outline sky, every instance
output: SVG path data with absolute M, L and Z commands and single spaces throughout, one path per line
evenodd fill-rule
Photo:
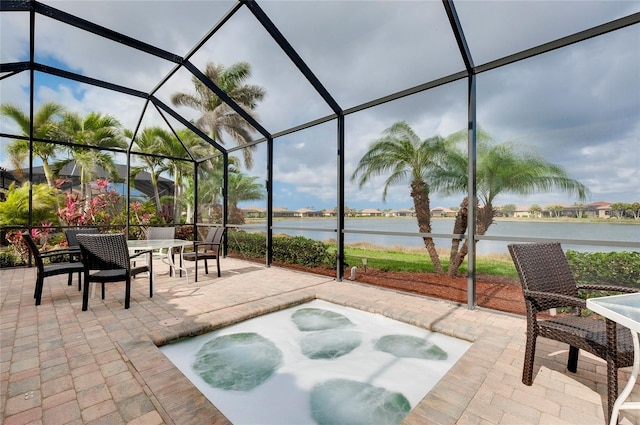
M 588 186 L 592 195 L 584 202 L 640 202 L 640 24 L 477 75 L 477 117 L 479 125 L 498 142 L 511 142 L 565 168 L 569 175 Z M 465 70 L 441 1 L 261 1 L 257 2 L 343 110 Z M 640 11 L 640 1 L 458 1 L 455 5 L 476 66 Z M 247 83 L 261 85 L 268 94 L 255 110 L 260 124 L 272 134 L 333 114 L 329 108 L 244 5 L 189 60 L 201 70 L 208 61 L 228 65 L 241 61 L 250 62 L 253 73 Z M 467 127 L 467 80 L 462 80 L 345 116 L 345 204 L 351 208 L 411 208 L 408 180 L 391 187 L 385 203 L 381 202 L 385 176 L 374 178 L 360 189 L 350 178 L 364 152 L 393 123 L 404 119 L 421 139 L 448 135 Z M 234 1 L 137 1 L 48 1 L 44 3 L 184 57 L 234 5 Z M 151 91 L 175 65 L 40 16 L 36 18 L 36 61 L 142 91 Z M 274 206 L 296 209 L 305 207 L 331 209 L 337 205 L 337 130 L 335 120 L 275 139 Z M 36 73 L 35 105 L 54 100 L 81 114 L 96 111 L 115 116 L 127 129 L 135 129 L 145 107 L 141 99 Z M 11 12 L 0 15 L 0 58 L 2 63 L 28 60 L 28 14 Z M 28 72 L 0 80 L 0 102 L 16 104 L 28 111 Z M 495 204 L 539 205 L 579 202 L 565 193 L 555 192 L 520 196 L 505 193 L 496 199 Z M 181 69 L 155 95 L 169 106 L 171 93 L 192 91 L 191 74 Z M 244 171 L 262 182 L 266 177 L 266 148 L 263 143 L 254 149 L 254 168 Z M 464 194 L 433 194 L 431 206 L 456 207 Z M 157 113 L 146 109 L 141 126 L 165 125 Z M 11 168 L 6 153 L 7 139 L 0 139 L 0 166 Z M 0 118 L 0 132 L 14 133 L 15 125 L 5 117 Z M 197 112 L 184 106 L 174 108 L 190 120 L 198 117 Z M 227 137 L 224 146 L 233 147 L 235 142 Z M 264 208 L 264 200 L 248 203 Z

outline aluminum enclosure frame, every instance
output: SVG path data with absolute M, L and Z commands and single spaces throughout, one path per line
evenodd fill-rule
M 463 79 L 467 79 L 468 145 L 469 164 L 468 173 L 468 196 L 470 205 L 475 205 L 477 200 L 476 185 L 476 81 L 479 74 L 640 23 L 640 12 L 479 65 L 475 65 L 453 0 L 441 0 L 466 70 L 458 72 L 346 109 L 339 104 L 272 21 L 256 0 L 239 0 L 184 57 L 175 54 L 62 11 L 35 0 L 1 0 L 0 12 L 30 12 L 30 58 L 29 62 L 0 63 L 1 80 L 29 70 L 31 85 L 29 107 L 31 118 L 34 113 L 34 72 L 40 72 L 140 98 L 145 100 L 145 110 L 151 103 L 177 137 L 176 131 L 165 117 L 169 115 L 215 148 L 223 159 L 224 170 L 223 193 L 223 223 L 226 227 L 229 155 L 243 147 L 226 148 L 211 138 L 154 95 L 179 69 L 185 69 L 215 93 L 261 135 L 249 145 L 267 144 L 267 179 L 265 183 L 267 194 L 267 267 L 272 263 L 273 219 L 273 186 L 274 139 L 332 121 L 336 120 L 337 194 L 337 217 L 336 221 L 337 243 L 337 279 L 342 281 L 344 270 L 344 238 L 345 120 L 348 115 Z M 246 7 L 334 113 L 276 133 L 271 133 L 190 62 L 191 56 L 235 14 Z M 175 64 L 174 68 L 148 93 L 35 62 L 35 15 L 44 16 Z M 449 235 L 421 234 L 426 237 L 442 236 L 467 238 L 469 242 L 468 264 L 468 308 L 476 308 L 475 243 L 477 239 L 475 225 L 475 210 L 470 208 L 467 235 Z M 73 143 L 35 138 L 31 121 L 29 168 L 31 178 L 33 166 L 33 142 L 47 142 L 73 146 Z M 112 149 L 113 152 L 126 154 L 129 167 L 131 154 L 144 155 L 149 153 L 133 151 L 132 147 L 144 114 L 144 109 L 127 150 Z M 190 159 L 172 158 L 194 163 L 196 194 L 198 185 L 198 166 L 206 159 L 197 159 L 184 147 Z M 0 133 L 0 137 L 23 138 L 19 135 Z M 31 229 L 31 196 L 29 210 Z M 194 230 L 198 227 L 194 221 Z

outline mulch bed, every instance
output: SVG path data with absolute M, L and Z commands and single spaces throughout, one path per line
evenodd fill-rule
M 369 269 L 365 271 L 358 268 L 355 281 L 357 282 L 420 295 L 457 302 L 466 305 L 467 301 L 467 278 L 463 276 L 452 278 L 432 273 L 388 272 Z M 525 316 L 526 310 L 521 288 L 519 281 L 514 279 L 488 275 L 478 275 L 476 289 L 476 304 L 481 307 Z M 335 270 L 321 267 L 311 268 L 305 268 L 288 264 L 274 263 L 275 266 L 335 277 Z M 348 269 L 345 273 L 345 280 L 349 278 Z

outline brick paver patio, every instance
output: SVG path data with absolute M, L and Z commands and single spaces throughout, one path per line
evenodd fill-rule
M 473 341 L 473 345 L 436 386 L 405 419 L 405 424 L 604 424 L 603 403 L 606 399 L 606 365 L 599 359 L 581 353 L 578 374 L 565 373 L 568 347 L 539 338 L 534 385 L 528 388 L 521 383 L 525 323 L 524 318 L 490 311 L 475 310 L 445 302 L 373 288 L 349 281 L 338 282 L 327 277 L 262 266 L 234 259 L 222 259 L 222 278 L 200 276 L 198 284 L 179 277 L 169 277 L 163 263 L 156 263 L 155 297 L 149 299 L 146 276 L 134 280 L 130 310 L 123 309 L 124 285 L 108 285 L 106 299 L 90 298 L 89 311 L 81 312 L 81 295 L 76 286 L 67 286 L 65 275 L 46 279 L 41 306 L 35 307 L 33 297 L 36 269 L 0 269 L 0 374 L 0 423 L 7 425 L 28 424 L 60 425 L 65 424 L 225 424 L 229 422 L 164 356 L 156 346 L 180 337 L 196 334 L 297 303 L 316 298 L 380 314 L 449 335 Z M 622 411 L 620 424 L 640 425 L 640 411 Z M 620 373 L 621 388 L 627 381 L 630 367 Z M 631 400 L 640 400 L 640 388 L 636 385 Z M 269 407 L 247 406 L 258 410 Z

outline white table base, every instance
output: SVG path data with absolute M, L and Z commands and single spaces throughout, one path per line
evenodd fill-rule
M 638 333 L 631 331 L 634 348 L 634 362 L 630 377 L 626 385 L 616 400 L 613 406 L 611 419 L 610 420 L 610 425 L 616 425 L 618 420 L 619 412 L 622 409 L 626 410 L 629 409 L 636 409 L 640 410 L 640 402 L 632 402 L 626 401 L 630 394 L 636 382 L 639 370 L 640 370 L 640 346 Z

